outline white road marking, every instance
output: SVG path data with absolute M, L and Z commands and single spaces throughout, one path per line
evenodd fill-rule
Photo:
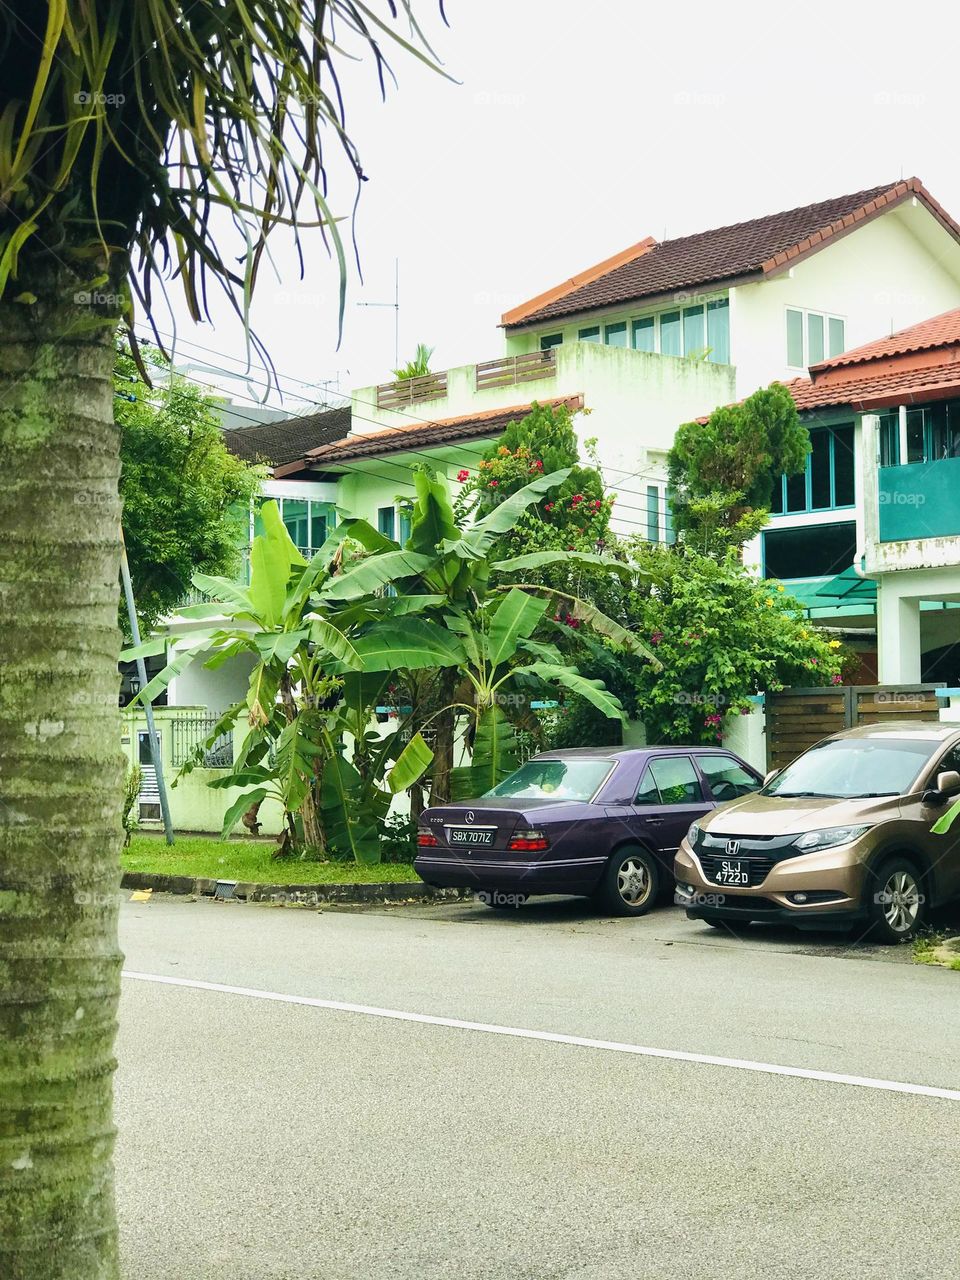
M 790 1077 L 960 1102 L 960 1090 L 761 1062 L 679 1050 L 665 1049 L 537 1030 L 499 1025 L 262 990 L 184 978 L 123 971 L 124 978 L 160 984 L 401 1021 L 567 1045 L 584 1048 Z

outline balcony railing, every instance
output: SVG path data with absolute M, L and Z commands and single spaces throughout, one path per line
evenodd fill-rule
M 881 467 L 878 474 L 879 524 L 880 542 L 888 542 L 960 536 L 960 458 L 952 457 L 933 461 Z
M 556 355 L 554 349 L 547 349 L 476 364 L 476 387 L 478 391 L 482 389 L 515 385 L 530 381 L 554 376 L 556 369 Z
M 444 397 L 447 393 L 447 372 L 443 371 L 407 379 L 401 379 L 390 383 L 378 385 L 376 389 L 377 409 L 388 409 L 400 407 L 416 401 L 426 401 Z
M 172 719 L 173 766 L 179 767 L 200 755 L 200 748 L 218 723 L 219 716 L 215 714 L 187 714 L 177 716 Z M 233 764 L 233 734 L 231 730 L 218 736 L 210 746 L 204 749 L 200 762 L 204 768 L 231 768 Z

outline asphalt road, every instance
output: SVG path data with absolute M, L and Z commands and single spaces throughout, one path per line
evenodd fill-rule
M 600 1280 L 750 1278 L 951 1277 L 957 1274 L 957 1224 L 960 1219 L 960 974 L 913 965 L 904 949 L 861 948 L 828 937 L 753 930 L 728 938 L 667 908 L 640 920 L 610 920 L 575 902 L 551 902 L 502 915 L 474 905 L 324 911 L 157 899 L 121 910 L 127 972 L 123 992 L 118 1075 L 118 1193 L 127 1280 L 487 1280 Z M 346 1004 L 354 1009 L 290 1003 L 283 996 Z M 916 1086 L 956 1092 L 954 1097 L 925 1096 Z M 470 1026 L 396 1018 L 397 1012 Z M 224 984 L 230 991 L 161 982 Z

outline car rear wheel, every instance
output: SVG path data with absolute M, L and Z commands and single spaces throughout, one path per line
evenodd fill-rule
M 884 862 L 873 876 L 869 877 L 867 891 L 868 900 L 866 904 L 870 925 L 869 934 L 870 940 L 886 943 L 895 943 L 911 940 L 923 925 L 926 917 L 926 901 L 919 872 L 909 859 L 898 857 Z
M 659 893 L 660 872 L 655 858 L 646 850 L 636 845 L 618 850 L 608 862 L 602 881 L 595 896 L 598 904 L 612 913 L 620 915 L 639 916 L 645 914 L 655 902 Z

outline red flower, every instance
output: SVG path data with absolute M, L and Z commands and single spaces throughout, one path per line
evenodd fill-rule
M 466 469 L 462 469 L 457 472 L 457 477 L 458 482 L 463 483 L 469 478 L 469 471 Z
M 495 479 L 490 481 L 488 487 L 497 487 L 499 482 Z
M 544 510 L 548 512 L 553 510 L 555 505 L 553 502 L 549 502 L 544 505 Z

